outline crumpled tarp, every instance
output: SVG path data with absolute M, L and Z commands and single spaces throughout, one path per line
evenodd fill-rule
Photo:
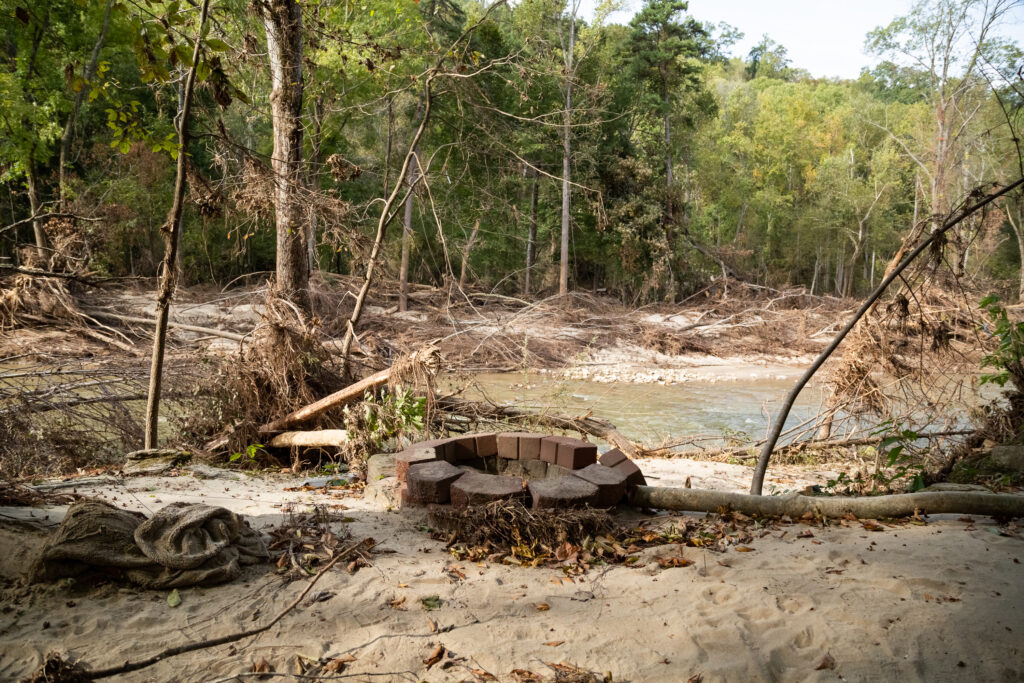
M 241 574 L 241 566 L 269 560 L 269 554 L 261 538 L 242 517 L 224 508 L 199 504 L 175 503 L 166 506 L 149 519 L 140 513 L 124 510 L 102 501 L 86 499 L 71 506 L 61 524 L 44 545 L 30 572 L 30 580 L 34 582 L 93 574 L 125 579 L 146 588 L 161 589 L 216 584 L 233 580 Z

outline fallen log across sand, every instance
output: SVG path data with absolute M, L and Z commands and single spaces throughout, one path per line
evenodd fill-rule
M 859 497 L 808 496 L 797 494 L 766 496 L 698 489 L 637 486 L 630 496 L 630 503 L 636 506 L 677 511 L 714 512 L 726 508 L 749 515 L 782 516 L 799 517 L 808 513 L 824 517 L 839 518 L 851 514 L 858 518 L 903 517 L 918 514 L 970 514 L 997 517 L 1024 517 L 1024 495 L 953 491 L 929 491 L 903 494 Z
M 329 410 L 362 399 L 367 391 L 375 390 L 392 380 L 411 372 L 418 367 L 422 367 L 427 374 L 435 374 L 440 364 L 440 356 L 437 347 L 429 345 L 398 361 L 389 368 L 385 369 L 347 387 L 292 412 L 259 428 L 259 434 L 264 435 L 273 434 L 294 428 L 319 416 Z
M 349 439 L 347 430 L 341 429 L 323 429 L 325 430 L 301 431 L 295 431 L 285 432 L 277 435 L 269 442 L 269 446 L 277 448 L 304 447 L 332 447 L 341 446 L 347 443 Z

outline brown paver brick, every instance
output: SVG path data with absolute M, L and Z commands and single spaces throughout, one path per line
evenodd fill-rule
M 416 449 L 410 449 L 397 454 L 394 461 L 395 474 L 400 482 L 404 484 L 409 467 L 413 464 L 431 462 L 438 460 L 433 447 L 422 447 L 422 445 L 417 445 Z
M 574 470 L 580 469 L 597 462 L 597 446 L 582 440 L 565 437 L 558 444 L 557 458 L 556 462 L 559 466 Z
M 556 463 L 559 444 L 563 437 L 551 436 L 542 438 L 540 445 L 540 460 L 549 463 Z
M 601 455 L 599 460 L 600 464 L 608 467 L 612 467 L 629 458 L 620 450 L 616 448 L 613 448 Z
M 532 507 L 536 509 L 582 507 L 588 505 L 593 505 L 598 493 L 598 486 L 574 476 L 565 477 L 531 480 L 528 487 L 532 500 Z
M 627 490 L 627 475 L 617 469 L 594 463 L 584 468 L 573 472 L 571 475 L 598 486 L 598 493 L 594 505 L 598 507 L 611 507 L 618 504 L 625 497 Z
M 445 449 L 444 460 L 453 463 L 459 463 L 472 460 L 476 457 L 476 440 L 473 434 L 449 439 Z
M 420 504 L 444 504 L 450 502 L 450 485 L 463 476 L 465 472 L 448 462 L 441 460 L 410 465 L 405 481 L 409 491 L 409 498 L 412 502 Z
M 631 460 L 627 458 L 615 465 L 612 469 L 617 471 L 626 476 L 627 485 L 630 487 L 640 485 L 646 485 L 646 480 L 638 466 Z
M 474 435 L 475 439 L 475 449 L 477 457 L 484 458 L 498 455 L 496 433 L 481 433 Z
M 518 456 L 520 460 L 540 460 L 541 446 L 544 436 L 540 434 L 532 433 L 520 433 L 519 436 Z
M 473 472 L 467 473 L 452 484 L 450 490 L 451 504 L 456 507 L 464 507 L 468 505 L 481 505 L 497 500 L 526 497 L 522 479 L 514 477 Z
M 519 437 L 522 433 L 514 432 L 501 433 L 496 435 L 497 453 L 500 458 L 512 460 L 518 459 Z

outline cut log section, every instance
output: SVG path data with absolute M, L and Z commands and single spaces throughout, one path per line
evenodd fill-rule
M 749 515 L 788 516 L 796 518 L 808 513 L 825 517 L 838 518 L 851 514 L 858 518 L 901 517 L 923 514 L 968 514 L 1010 518 L 1024 516 L 1024 495 L 953 491 L 927 492 L 864 497 L 807 496 L 796 494 L 777 496 L 764 496 L 697 489 L 638 486 L 630 493 L 630 503 L 636 506 L 677 511 L 716 512 L 723 507 Z
M 339 429 L 328 429 L 324 430 L 283 432 L 269 441 L 269 446 L 277 448 L 304 447 L 330 447 L 341 446 L 347 443 L 349 439 L 347 430 Z

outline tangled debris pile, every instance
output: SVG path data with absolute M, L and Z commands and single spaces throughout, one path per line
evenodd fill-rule
M 758 533 L 763 535 L 779 527 L 780 521 L 753 518 L 736 512 L 724 511 L 720 514 L 700 517 L 655 518 L 633 526 L 618 524 L 607 511 L 591 509 L 573 510 L 530 510 L 517 501 L 501 500 L 486 505 L 461 508 L 438 506 L 430 511 L 430 522 L 434 526 L 433 537 L 447 542 L 448 549 L 457 559 L 482 560 L 529 567 L 558 566 L 567 574 L 583 574 L 596 564 L 635 564 L 638 560 L 638 553 L 645 548 L 675 545 L 674 551 L 654 558 L 662 567 L 690 565 L 693 561 L 682 559 L 682 547 L 695 547 L 722 553 L 731 546 L 743 553 Z
M 347 530 L 334 531 L 331 527 L 332 523 L 348 523 L 354 519 L 329 511 L 325 506 L 317 505 L 312 511 L 302 514 L 290 514 L 286 521 L 270 531 L 271 540 L 267 547 L 278 572 L 288 582 L 313 576 L 342 549 L 342 543 L 351 537 Z M 358 568 L 369 566 L 369 552 L 376 543 L 368 538 L 354 553 L 356 557 L 346 566 L 348 573 L 354 573 Z

